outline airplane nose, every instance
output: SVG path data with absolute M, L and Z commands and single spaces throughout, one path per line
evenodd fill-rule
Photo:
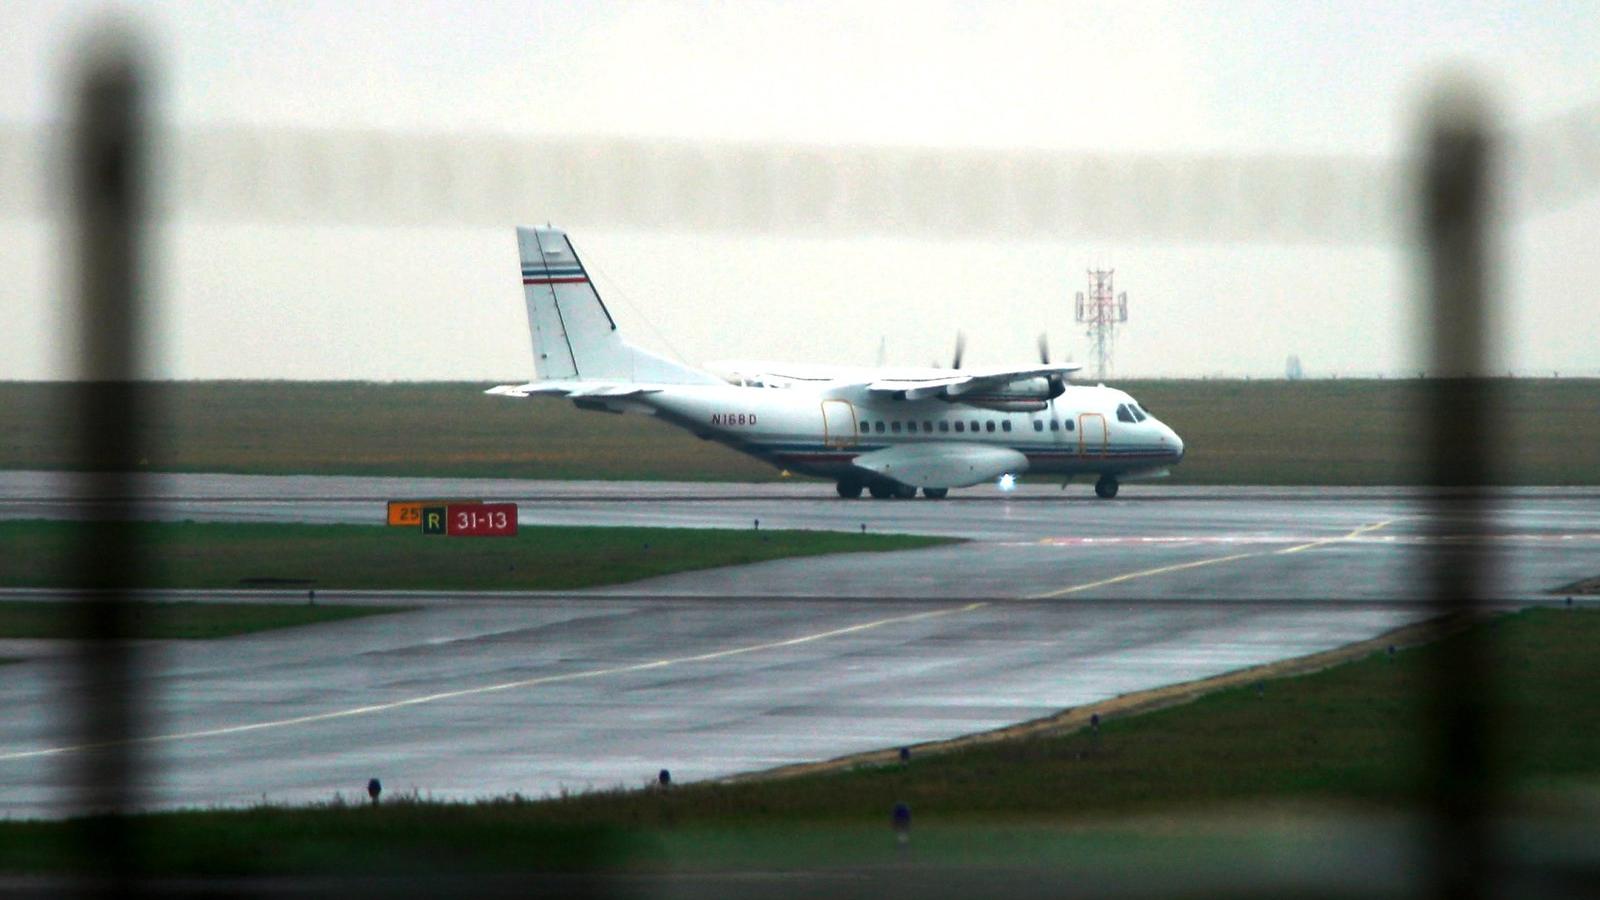
M 1176 459 L 1180 460 L 1183 458 L 1185 450 L 1183 440 L 1170 427 L 1164 426 L 1168 442 L 1173 446 Z

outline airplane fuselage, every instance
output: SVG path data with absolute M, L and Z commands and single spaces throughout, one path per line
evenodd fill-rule
M 1022 454 L 1030 473 L 1067 476 L 1083 474 L 1120 475 L 1160 469 L 1183 458 L 1183 443 L 1172 430 L 1140 408 L 1125 392 L 1105 387 L 1071 386 L 1036 412 L 1002 412 L 939 399 L 901 400 L 808 384 L 782 388 L 706 385 L 681 387 L 634 401 L 666 421 L 792 472 L 831 478 L 850 476 L 857 456 L 896 446 L 955 443 L 1009 448 Z

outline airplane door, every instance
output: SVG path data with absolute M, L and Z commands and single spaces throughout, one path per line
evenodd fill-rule
M 1078 416 L 1079 454 L 1085 456 L 1105 457 L 1107 448 L 1107 424 L 1104 415 L 1095 413 L 1083 413 Z
M 824 428 L 824 442 L 829 447 L 852 447 L 857 441 L 857 420 L 852 404 L 846 401 L 836 400 L 826 400 L 821 403 Z

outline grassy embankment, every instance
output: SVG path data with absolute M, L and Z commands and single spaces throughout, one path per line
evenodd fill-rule
M 155 418 L 147 430 L 148 470 L 328 474 L 544 478 L 771 480 L 779 474 L 761 463 L 647 417 L 584 413 L 560 401 L 516 400 L 482 395 L 485 385 L 466 383 L 400 384 L 273 382 L 170 382 L 143 386 Z M 1189 457 L 1173 471 L 1173 484 L 1417 484 L 1422 478 L 1418 454 L 1432 401 L 1422 382 L 1371 380 L 1311 381 L 1116 381 L 1184 435 Z M 1490 474 L 1501 484 L 1600 484 L 1600 379 L 1496 379 L 1491 382 L 1504 411 L 1497 425 L 1510 444 L 1508 464 Z M 0 469 L 61 469 L 73 464 L 62 437 L 78 387 L 63 383 L 0 383 Z
M 444 590 L 548 590 L 614 584 L 683 571 L 744 564 L 782 558 L 848 552 L 905 550 L 949 543 L 950 539 L 900 535 L 771 530 L 754 531 L 589 527 L 523 527 L 514 538 L 454 539 L 422 535 L 419 529 L 369 526 L 186 522 L 182 523 L 96 524 L 94 528 L 124 528 L 150 566 L 130 586 L 148 588 L 235 588 L 256 584 L 286 584 L 323 589 Z M 68 567 L 67 561 L 85 526 L 57 521 L 0 522 L 0 587 L 105 587 L 93 569 Z
M 236 873 L 592 870 L 673 868 L 760 869 L 894 864 L 897 859 L 886 822 L 892 803 L 907 802 L 915 813 L 915 857 L 930 864 L 1048 864 L 1074 859 L 1126 859 L 1162 864 L 1222 843 L 1239 852 L 1260 853 L 1260 843 L 1238 842 L 1252 820 L 1271 833 L 1274 811 L 1385 815 L 1415 807 L 1428 771 L 1423 707 L 1438 644 L 1361 658 L 1323 671 L 1210 694 L 1193 703 L 1106 721 L 1098 737 L 1083 732 L 1023 738 L 913 759 L 909 766 L 874 766 L 781 780 L 583 795 L 538 802 L 514 799 L 474 804 L 387 802 L 375 809 L 337 803 L 322 808 L 184 812 L 139 818 L 140 859 L 160 873 Z M 1488 699 L 1511 739 L 1490 748 L 1493 764 L 1523 808 L 1559 815 L 1571 790 L 1592 790 L 1600 780 L 1600 692 L 1573 688 L 1600 681 L 1600 611 L 1527 611 L 1475 627 L 1490 651 L 1501 692 Z M 68 855 L 70 823 L 0 823 L 0 871 L 65 871 L 79 865 Z M 1192 825 L 1210 816 L 1236 823 L 1219 831 Z
M 405 606 L 372 606 L 171 602 L 138 602 L 130 605 L 129 637 L 136 639 L 168 639 L 203 640 L 403 611 Z M 45 639 L 69 639 L 80 633 L 79 622 L 64 614 L 62 604 L 52 602 L 26 601 L 0 601 L 0 638 Z M 19 659 L 0 659 L 0 663 L 23 661 Z

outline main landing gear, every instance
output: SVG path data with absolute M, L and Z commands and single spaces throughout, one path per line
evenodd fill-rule
M 874 499 L 910 499 L 916 497 L 918 487 L 886 479 L 876 479 L 868 481 L 848 477 L 839 479 L 836 485 L 837 493 L 843 498 L 850 499 L 859 498 L 865 489 Z M 942 499 L 948 495 L 949 488 L 925 488 L 920 489 L 927 499 Z
M 1098 496 L 1103 499 L 1108 499 L 1113 498 L 1117 495 L 1119 487 L 1119 481 L 1113 476 L 1108 474 L 1101 476 L 1095 485 L 1095 491 Z

